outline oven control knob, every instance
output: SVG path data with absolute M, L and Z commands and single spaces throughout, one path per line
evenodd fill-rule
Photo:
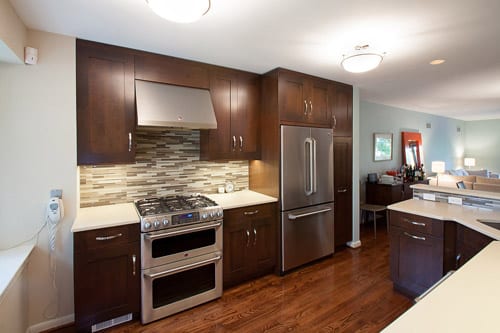
M 155 228 L 159 228 L 160 227 L 160 223 L 157 219 L 153 224 Z
M 169 224 L 169 220 L 168 219 L 164 219 L 163 222 L 163 226 L 168 226 Z
M 223 215 L 222 211 L 218 210 L 216 214 L 217 217 L 219 218 L 223 216 Z
M 215 217 L 215 214 L 212 210 L 210 213 L 210 217 L 213 218 Z
M 151 223 L 149 222 L 145 222 L 144 225 L 144 229 L 146 230 L 151 228 Z
M 206 220 L 208 218 L 208 214 L 207 213 L 203 213 L 201 216 L 203 220 Z

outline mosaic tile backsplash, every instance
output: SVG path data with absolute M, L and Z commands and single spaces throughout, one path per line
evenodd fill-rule
M 248 189 L 248 161 L 233 161 L 225 162 L 199 161 L 200 137 L 199 130 L 147 128 L 136 132 L 136 163 L 131 164 L 100 166 L 91 167 L 85 166 L 80 167 L 80 207 L 96 206 L 129 202 L 146 197 L 176 194 L 209 193 L 217 193 L 217 187 L 229 181 L 235 185 L 235 190 Z

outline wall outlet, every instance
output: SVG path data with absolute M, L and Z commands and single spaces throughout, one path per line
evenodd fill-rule
M 62 189 L 53 189 L 51 190 L 50 191 L 50 195 L 51 199 L 52 197 L 56 197 L 60 199 L 62 199 Z
M 423 198 L 424 200 L 435 201 L 435 194 L 427 193 L 423 193 Z
M 462 198 L 452 197 L 448 197 L 448 204 L 462 205 Z

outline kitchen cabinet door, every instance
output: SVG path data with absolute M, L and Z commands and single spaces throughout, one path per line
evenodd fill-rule
M 200 131 L 200 159 L 205 160 L 249 160 L 259 158 L 258 128 L 259 120 L 260 90 L 260 80 L 258 75 L 235 70 L 218 68 L 211 71 L 210 78 L 210 91 L 217 121 L 217 129 L 205 130 Z
M 334 228 L 335 246 L 341 246 L 352 240 L 352 137 L 334 137 L 333 145 L 334 149 L 334 200 L 335 204 L 334 217 Z
M 493 239 L 487 236 L 469 228 L 457 223 L 456 230 L 456 256 L 455 254 L 456 262 L 456 269 L 458 269 L 490 243 Z
M 75 325 L 78 331 L 89 332 L 92 325 L 99 323 L 131 313 L 137 315 L 140 311 L 140 260 L 139 225 L 131 225 L 74 233 L 74 291 L 75 313 Z M 97 240 L 101 237 L 106 240 Z
M 135 126 L 134 56 L 125 50 L 117 47 L 80 40 L 77 40 L 76 45 L 77 138 L 77 161 L 79 165 L 88 165 L 114 163 L 129 163 L 135 160 L 134 130 Z
M 267 274 L 273 271 L 276 265 L 277 241 L 276 227 L 277 219 L 276 204 L 266 204 L 227 210 L 224 211 L 224 243 L 223 247 L 224 255 L 224 287 L 229 287 L 253 278 Z
M 279 79 L 278 80 L 279 109 L 280 119 L 282 124 L 297 125 L 317 125 L 326 127 L 330 126 L 328 81 L 303 74 L 281 69 L 278 72 Z
M 442 221 L 416 215 L 393 211 L 389 211 L 390 235 L 390 261 L 391 277 L 395 288 L 413 297 L 419 295 L 425 291 L 441 278 L 445 273 L 445 267 L 449 261 L 449 257 L 445 259 L 445 239 L 448 232 L 445 231 L 445 223 Z
M 353 101 L 352 86 L 342 84 L 338 83 L 333 83 L 335 84 L 330 84 L 330 95 L 333 102 L 331 114 L 331 122 L 333 130 L 334 136 L 352 136 L 352 103 Z

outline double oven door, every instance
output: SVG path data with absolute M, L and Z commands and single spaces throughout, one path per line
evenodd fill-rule
M 147 323 L 214 299 L 222 296 L 222 220 L 147 233 L 142 234 L 141 244 L 142 266 L 142 302 L 141 317 L 142 323 Z

